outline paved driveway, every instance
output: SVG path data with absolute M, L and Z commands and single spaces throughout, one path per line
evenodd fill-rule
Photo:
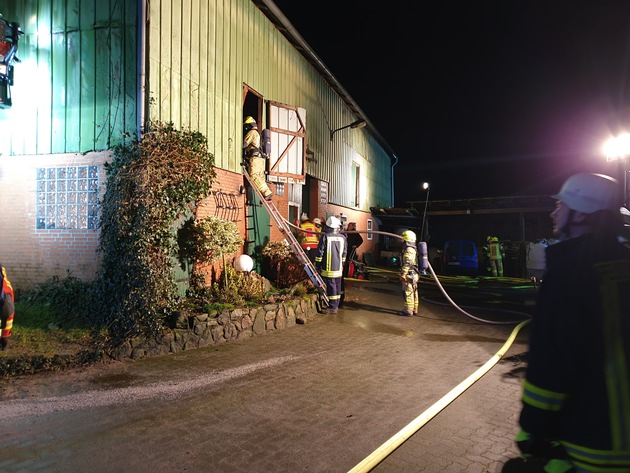
M 303 325 L 237 342 L 155 358 L 100 365 L 77 371 L 32 376 L 0 382 L 0 471 L 5 472 L 305 472 L 314 473 L 349 472 L 492 358 L 513 333 L 516 324 L 482 324 L 449 307 L 424 303 L 418 317 L 399 317 L 402 301 L 399 285 L 364 282 L 359 285 L 349 284 L 346 308 Z M 524 328 L 499 363 L 373 468 L 377 472 L 499 472 L 506 459 L 517 455 L 514 445 L 527 332 Z

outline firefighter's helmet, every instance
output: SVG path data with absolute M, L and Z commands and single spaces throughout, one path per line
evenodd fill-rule
M 249 116 L 245 118 L 244 123 L 245 126 L 256 127 L 257 125 L 256 121 L 250 116 Z
M 340 219 L 334 216 L 329 216 L 326 222 L 326 225 L 330 228 L 334 229 L 338 229 L 341 227 L 341 223 Z
M 300 221 L 303 222 L 307 221 L 308 219 L 309 221 L 308 215 L 304 212 L 303 212 L 300 217 Z
M 321 226 L 322 222 L 320 218 L 317 217 L 312 220 L 312 222 L 316 225 Z
M 609 176 L 603 174 L 587 173 L 579 173 L 568 178 L 563 185 L 559 193 L 552 196 L 552 197 L 565 203 L 570 209 L 587 214 L 602 210 L 610 210 L 615 212 L 619 211 L 620 205 L 618 198 L 618 187 L 617 180 Z
M 415 243 L 416 241 L 416 233 L 410 230 L 406 230 L 404 231 L 403 231 L 401 236 L 405 242 Z

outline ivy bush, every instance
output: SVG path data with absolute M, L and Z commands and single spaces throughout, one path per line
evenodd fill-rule
M 183 215 L 193 213 L 197 203 L 209 196 L 216 174 L 214 168 L 214 156 L 208 152 L 206 138 L 199 132 L 188 130 L 176 130 L 172 123 L 167 124 L 152 122 L 142 137 L 115 147 L 113 161 L 105 165 L 107 180 L 100 224 L 101 235 L 99 248 L 103 256 L 102 268 L 99 279 L 101 300 L 99 318 L 108 328 L 114 344 L 135 336 L 156 334 L 165 328 L 165 324 L 181 303 L 174 280 L 172 260 L 179 253 L 173 224 Z

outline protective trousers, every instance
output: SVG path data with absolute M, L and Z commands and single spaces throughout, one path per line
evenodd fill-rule
M 407 277 L 402 283 L 402 288 L 404 296 L 404 306 L 403 313 L 406 315 L 413 315 L 418 313 L 419 302 L 419 298 L 417 282 L 414 282 L 411 277 Z
M 272 197 L 273 193 L 269 188 L 266 182 L 265 172 L 266 170 L 266 159 L 256 156 L 251 156 L 249 159 L 249 173 L 252 180 L 265 199 L 269 199 Z

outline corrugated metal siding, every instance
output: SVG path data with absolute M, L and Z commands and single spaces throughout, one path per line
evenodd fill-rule
M 151 0 L 150 5 L 149 71 L 150 81 L 150 118 L 164 121 L 172 121 L 176 126 L 197 129 L 205 135 L 218 167 L 238 172 L 241 168 L 242 114 L 241 106 L 244 83 L 269 100 L 306 109 L 308 113 L 307 130 L 307 146 L 314 154 L 315 161 L 307 162 L 307 173 L 330 182 L 330 202 L 352 207 L 353 197 L 347 188 L 352 171 L 352 156 L 343 154 L 344 143 L 355 149 L 367 162 L 361 170 L 368 185 L 369 194 L 364 201 L 363 211 L 374 205 L 391 206 L 391 159 L 365 129 L 346 129 L 335 134 L 334 141 L 330 141 L 330 131 L 358 119 L 329 85 L 250 0 Z
M 13 106 L 0 112 L 0 153 L 11 155 L 81 152 L 107 149 L 123 140 L 123 132 L 135 132 L 137 127 L 137 49 L 138 45 L 137 24 L 137 3 L 133 1 L 103 0 L 54 0 L 54 9 L 52 0 L 4 0 L 1 11 L 5 19 L 18 22 L 25 34 L 21 37 L 17 56 L 22 62 L 15 65 L 15 83 L 12 88 Z

